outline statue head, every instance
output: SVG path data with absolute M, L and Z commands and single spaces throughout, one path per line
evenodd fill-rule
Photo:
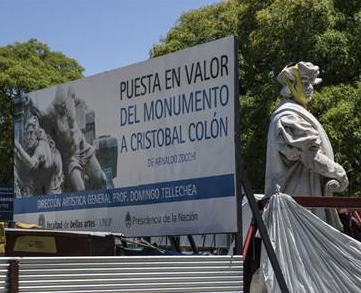
M 282 97 L 292 98 L 299 104 L 305 107 L 311 99 L 314 91 L 314 86 L 322 82 L 322 79 L 317 77 L 319 73 L 319 67 L 315 65 L 310 62 L 305 62 L 301 61 L 296 64 L 286 66 L 279 74 L 277 77 L 278 82 L 280 82 L 282 86 L 281 93 Z
M 68 115 L 72 117 L 75 117 L 75 93 L 71 86 L 67 89 L 64 85 L 59 85 L 56 90 L 55 97 L 53 101 L 53 104 L 55 109 L 60 116 Z
M 66 101 L 67 97 L 67 93 L 66 89 L 64 85 L 59 85 L 58 87 L 57 85 L 54 101 L 53 99 L 53 104 L 57 106 L 59 106 L 63 104 Z
M 37 117 L 35 116 L 30 116 L 26 122 L 25 129 L 25 146 L 27 150 L 33 150 L 37 147 L 39 139 L 40 132 L 39 122 Z

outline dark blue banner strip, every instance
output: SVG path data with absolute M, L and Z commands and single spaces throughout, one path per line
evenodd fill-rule
M 0 184 L 0 194 L 5 193 L 12 193 L 13 195 L 13 185 L 9 184 Z
M 0 184 L 0 221 L 12 221 L 13 219 L 13 206 L 14 198 L 13 185 L 7 184 Z
M 171 202 L 184 201 L 235 196 L 235 191 L 234 174 L 227 174 L 218 176 L 176 181 L 166 182 L 122 188 L 87 191 L 54 195 L 35 196 L 19 199 L 15 199 L 14 206 L 14 214 L 59 211 L 98 208 L 108 207 L 127 206 L 144 205 Z

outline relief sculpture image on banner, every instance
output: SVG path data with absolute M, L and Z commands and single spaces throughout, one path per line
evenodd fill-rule
M 112 186 L 112 170 L 116 170 L 116 166 L 109 166 L 112 162 L 116 162 L 117 151 L 113 151 L 106 145 L 113 145 L 116 149 L 117 145 L 111 137 L 95 137 L 94 111 L 88 107 L 82 99 L 78 98 L 72 86 L 59 85 L 56 89 L 54 98 L 49 106 L 44 110 L 39 110 L 30 98 L 26 97 L 17 104 L 17 113 L 16 118 L 17 130 L 15 142 L 15 160 L 16 196 L 21 197 L 34 195 L 57 194 L 65 192 L 101 189 Z M 100 145 L 103 149 L 97 149 Z

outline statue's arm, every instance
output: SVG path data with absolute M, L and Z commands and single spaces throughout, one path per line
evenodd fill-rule
M 308 168 L 314 172 L 319 174 L 324 177 L 337 180 L 340 184 L 340 191 L 344 190 L 348 185 L 348 179 L 345 171 L 343 167 L 325 155 L 321 149 L 321 140 L 318 131 L 307 121 L 295 113 L 290 115 L 286 115 L 280 118 L 277 124 L 278 134 L 279 150 L 289 161 L 300 161 Z
M 35 168 L 39 165 L 39 161 L 37 156 L 30 156 L 23 148 L 19 142 L 15 140 L 15 151 L 17 155 L 26 166 L 30 169 L 34 169 Z
M 314 156 L 313 163 L 313 170 L 318 173 L 327 178 L 334 179 L 338 181 L 340 185 L 339 191 L 342 191 L 346 189 L 348 185 L 348 178 L 346 172 L 343 167 L 339 164 L 330 159 L 318 150 Z

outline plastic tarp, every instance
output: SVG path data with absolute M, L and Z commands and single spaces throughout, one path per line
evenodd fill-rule
M 342 233 L 325 223 L 305 208 L 296 203 L 292 197 L 281 193 L 272 196 L 263 214 L 264 221 L 290 293 L 361 293 L 361 243 Z M 281 292 L 279 287 L 270 262 L 263 248 L 261 266 L 265 279 L 266 286 L 269 293 L 276 293 Z

